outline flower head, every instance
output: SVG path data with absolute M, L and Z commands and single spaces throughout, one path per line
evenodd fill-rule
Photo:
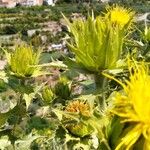
M 35 52 L 31 46 L 28 46 L 23 44 L 16 47 L 14 52 L 10 53 L 6 52 L 7 62 L 8 60 L 8 66 L 10 74 L 20 78 L 30 77 L 38 75 L 40 72 L 41 68 L 37 66 L 40 60 L 40 51 Z
M 77 100 L 72 102 L 71 102 L 67 105 L 66 110 L 68 112 L 77 112 L 84 116 L 88 117 L 89 115 L 90 117 L 90 107 L 87 103 Z
M 87 70 L 91 73 L 98 73 L 102 71 L 100 70 L 111 69 L 116 68 L 116 64 L 117 62 L 120 58 L 122 51 L 123 44 L 125 43 L 124 40 L 126 36 L 129 32 L 128 27 L 128 25 L 124 25 L 123 28 L 118 25 L 116 25 L 116 19 L 115 22 L 110 22 L 111 10 L 113 14 L 114 9 L 113 8 L 109 10 L 105 17 L 99 16 L 95 17 L 94 19 L 94 15 L 90 16 L 88 16 L 86 20 L 78 20 L 71 22 L 66 18 L 65 19 L 68 25 L 68 28 L 72 36 L 70 39 L 70 42 L 68 42 L 68 46 L 71 51 L 75 54 L 75 58 L 76 62 L 81 68 L 83 70 L 84 68 L 87 72 Z M 119 21 L 119 24 L 126 24 L 130 18 L 125 22 Z M 120 7 L 119 7 L 117 12 L 119 13 Z M 114 21 L 114 15 L 112 15 L 112 16 Z M 122 14 L 125 14 L 123 10 Z M 122 19 L 122 16 L 119 18 Z M 118 16 L 116 16 L 117 20 Z M 130 16 L 128 13 L 127 16 L 129 15 Z
M 144 63 L 140 64 L 134 63 L 134 64 L 130 70 L 130 80 L 125 82 L 125 84 L 118 81 L 122 86 L 123 86 L 125 94 L 119 93 L 117 94 L 115 98 L 115 105 L 112 111 L 116 115 L 121 117 L 123 123 L 124 122 L 128 122 L 129 124 L 129 130 L 121 140 L 119 144 L 116 148 L 116 150 L 119 150 L 123 148 L 127 150 L 128 150 L 132 147 L 134 147 L 134 144 L 140 140 L 142 138 L 144 141 L 143 150 L 149 150 L 150 148 L 150 77 L 148 73 L 149 69 L 148 68 Z
M 87 118 L 85 119 L 90 118 L 91 114 L 90 111 L 90 107 L 88 103 L 78 100 L 74 100 L 76 101 L 71 102 L 67 105 L 65 110 L 68 112 L 74 113 L 78 113 L 77 112 L 84 117 L 85 117 Z M 77 136 L 82 137 L 89 135 L 93 132 L 93 127 L 86 122 L 88 120 L 84 121 L 87 123 L 82 123 L 84 122 L 80 121 L 76 123 L 67 124 L 66 127 L 71 133 Z
M 133 15 L 133 14 L 134 13 L 129 10 L 122 7 L 116 6 L 111 9 L 109 9 L 107 14 L 105 15 L 107 15 L 111 18 L 109 18 L 112 23 L 121 27 L 123 27 L 129 23 L 132 19 Z

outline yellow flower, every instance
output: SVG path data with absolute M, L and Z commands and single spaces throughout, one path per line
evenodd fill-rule
M 84 116 L 89 117 L 90 115 L 90 107 L 88 103 L 77 100 L 72 102 L 71 102 L 67 105 L 66 110 L 68 112 L 77 112 Z
M 150 77 L 148 74 L 149 70 L 147 66 L 143 63 L 139 64 L 135 63 L 134 64 L 130 70 L 130 80 L 123 83 L 114 78 L 107 75 L 106 76 L 113 79 L 122 85 L 124 90 L 124 94 L 122 93 L 117 93 L 115 100 L 116 100 L 114 105 L 115 105 L 112 111 L 115 114 L 121 117 L 122 121 L 123 122 L 127 122 L 129 123 L 129 127 L 130 129 L 121 140 L 115 150 L 123 150 L 121 149 L 129 150 L 134 147 L 136 142 L 139 142 L 141 138 L 142 138 L 144 142 L 143 146 L 143 150 L 150 150 Z
M 111 9 L 108 9 L 108 14 L 107 12 L 106 16 L 108 15 L 110 18 L 110 20 L 113 24 L 118 25 L 121 27 L 123 27 L 129 23 L 132 19 L 134 13 L 129 10 L 122 7 L 116 6 Z

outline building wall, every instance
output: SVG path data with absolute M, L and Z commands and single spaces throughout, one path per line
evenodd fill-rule
M 9 0 L 2 0 L 2 2 L 9 2 Z
M 25 6 L 29 6 L 42 5 L 43 4 L 43 0 L 24 0 L 20 1 L 20 4 Z
M 16 3 L 20 3 L 21 5 L 28 6 L 42 5 L 44 0 L 0 0 L 0 5 L 3 7 L 10 7 L 8 8 L 13 7 L 17 6 L 16 5 Z M 51 1 L 54 1 L 52 0 L 46 0 L 50 2 L 47 3 L 51 4 Z
M 16 2 L 9 2 L 7 7 L 12 8 L 16 6 Z
M 13 0 L 1 0 L 2 3 L 6 4 L 6 8 L 7 7 L 11 8 L 16 6 L 16 2 Z
M 37 5 L 42 5 L 43 4 L 43 0 L 35 0 L 37 1 Z
M 42 5 L 43 4 L 43 0 L 27 0 L 27 6 Z
M 54 0 L 46 0 L 49 6 L 50 5 L 54 5 Z

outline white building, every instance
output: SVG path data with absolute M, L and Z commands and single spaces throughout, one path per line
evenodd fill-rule
M 43 4 L 43 0 L 25 0 L 18 2 L 23 6 L 29 6 L 42 5 Z
M 56 1 L 57 0 L 0 0 L 0 7 L 4 7 L 11 8 L 16 6 L 16 4 L 19 4 L 23 6 L 33 6 L 40 5 L 38 6 L 43 5 L 43 1 L 46 1 L 48 5 L 50 5 L 54 6 L 54 5 Z
M 16 6 L 16 1 L 14 0 L 0 0 L 0 7 L 6 7 L 11 8 Z
M 55 5 L 55 1 L 53 0 L 44 0 L 46 1 L 48 5 L 50 5 L 54 6 Z

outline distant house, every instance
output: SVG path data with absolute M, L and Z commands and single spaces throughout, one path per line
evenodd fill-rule
M 11 8 L 16 6 L 16 4 L 18 4 L 22 6 L 34 6 L 39 5 L 40 6 L 41 4 L 42 6 L 44 1 L 47 2 L 48 5 L 54 5 L 54 3 L 56 0 L 0 0 L 0 7 L 4 7 Z
M 19 2 L 21 4 L 19 5 L 26 6 L 32 6 L 39 5 L 43 5 L 43 0 L 23 0 Z
M 52 5 L 52 7 L 55 3 L 54 0 L 45 0 L 43 1 L 47 2 L 48 5 Z
M 16 1 L 14 0 L 0 0 L 0 7 L 4 7 L 11 8 L 16 6 Z

